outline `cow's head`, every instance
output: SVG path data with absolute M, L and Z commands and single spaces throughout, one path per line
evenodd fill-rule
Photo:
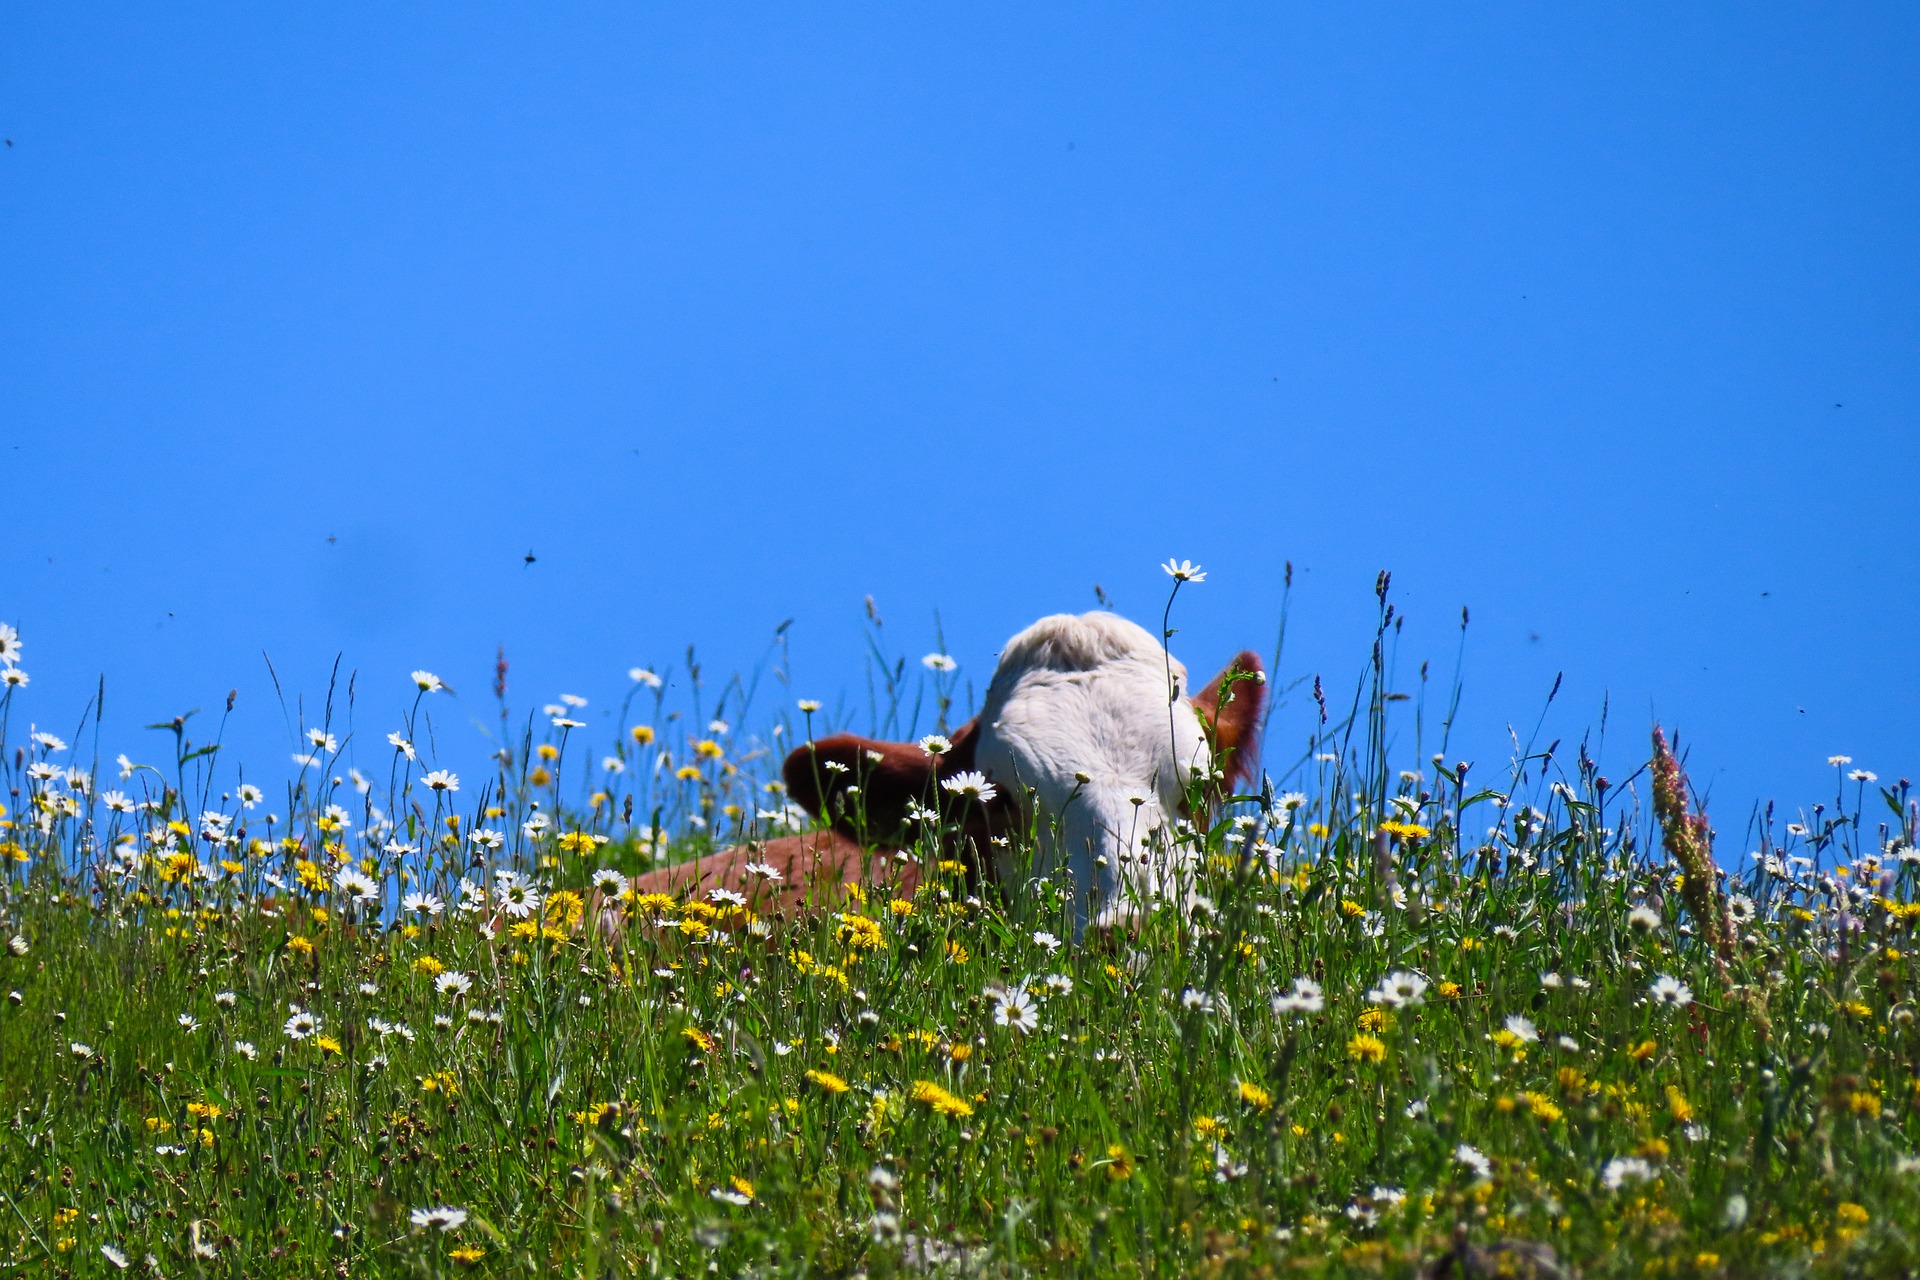
M 1068 870 L 1074 887 L 1077 927 L 1122 925 L 1152 899 L 1185 898 L 1184 877 L 1169 838 L 1173 818 L 1186 815 L 1191 794 L 1211 801 L 1254 774 L 1255 737 L 1265 694 L 1261 662 L 1245 651 L 1203 691 L 1190 692 L 1185 669 L 1146 630 L 1111 613 L 1045 617 L 1006 644 L 979 717 L 952 734 L 952 750 L 933 756 L 919 746 L 840 735 L 797 749 L 786 761 L 785 775 L 792 797 L 837 828 L 872 844 L 899 845 L 910 840 L 915 813 L 956 802 L 939 784 L 971 769 L 985 773 L 999 793 L 988 803 L 960 800 L 964 825 L 953 852 L 1016 892 L 1033 876 Z M 1031 865 L 1017 852 L 1025 843 L 993 840 L 1030 822 L 1038 834 Z

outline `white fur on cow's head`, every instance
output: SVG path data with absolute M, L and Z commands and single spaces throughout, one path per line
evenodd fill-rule
M 1168 827 L 1181 809 L 1191 771 L 1210 762 L 1208 742 L 1188 696 L 1186 672 L 1147 630 L 1112 613 L 1045 617 L 1011 639 L 1003 650 L 981 713 L 977 763 L 1004 790 L 1035 795 L 1040 838 L 1033 873 L 1044 875 L 1064 866 L 1073 877 L 1076 928 L 1115 926 L 1160 897 L 1184 901 L 1187 891 Z M 1024 868 L 1001 867 L 1002 882 L 1023 884 Z

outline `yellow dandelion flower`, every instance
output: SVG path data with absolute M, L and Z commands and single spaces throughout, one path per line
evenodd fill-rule
M 313 941 L 302 935 L 290 935 L 287 940 L 287 946 L 289 950 L 301 954 L 311 954 L 314 949 Z
M 699 770 L 696 766 L 689 764 L 679 767 L 675 772 L 675 777 L 684 781 L 690 781 L 699 779 L 701 775 Z
M 1386 1045 L 1379 1038 L 1364 1033 L 1355 1035 L 1346 1045 L 1349 1056 L 1354 1060 L 1375 1063 L 1382 1062 L 1386 1055 Z
M 1243 1104 L 1262 1112 L 1269 1110 L 1273 1104 L 1273 1096 L 1267 1089 L 1254 1082 L 1242 1080 L 1237 1083 L 1238 1096 Z
M 1132 1176 L 1136 1167 L 1134 1159 L 1120 1143 L 1113 1143 L 1108 1146 L 1108 1160 L 1106 1170 L 1109 1179 L 1116 1181 L 1126 1180 Z
M 697 1027 L 690 1026 L 682 1029 L 681 1035 L 701 1053 L 711 1053 L 715 1046 L 715 1040 L 711 1035 Z
M 1862 1206 L 1853 1202 L 1843 1202 L 1835 1208 L 1835 1219 L 1850 1226 L 1858 1227 L 1865 1226 L 1871 1219 L 1869 1212 Z
M 973 1107 L 963 1099 L 951 1093 L 936 1082 L 920 1079 L 912 1085 L 910 1093 L 912 1100 L 925 1104 L 938 1114 L 964 1118 L 973 1115 Z
M 842 1077 L 823 1070 L 810 1069 L 804 1073 L 806 1079 L 828 1094 L 839 1094 L 848 1092 L 850 1086 Z
M 654 741 L 656 736 L 654 728 L 649 725 L 636 725 L 630 731 L 630 735 L 634 742 L 640 745 L 648 745 Z
M 417 958 L 413 966 L 416 972 L 426 977 L 435 977 L 445 971 L 445 964 L 430 954 L 426 954 Z

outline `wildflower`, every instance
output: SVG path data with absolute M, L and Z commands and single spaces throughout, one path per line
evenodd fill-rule
M 1365 1033 L 1360 1033 L 1351 1038 L 1347 1044 L 1347 1052 L 1353 1060 L 1380 1064 L 1386 1056 L 1386 1044 L 1376 1037 Z
M 1630 1182 L 1643 1182 L 1651 1180 L 1655 1175 L 1654 1169 L 1646 1160 L 1636 1156 L 1614 1157 L 1602 1169 L 1602 1183 L 1609 1191 L 1617 1191 Z
M 411 678 L 421 692 L 433 692 L 445 689 L 444 682 L 436 675 L 426 670 L 413 670 L 411 674 Z
M 537 909 L 541 901 L 541 895 L 535 886 L 516 879 L 500 885 L 499 898 L 503 911 L 508 915 L 517 919 L 529 916 Z
M 1274 1100 L 1271 1092 L 1254 1082 L 1242 1080 L 1236 1083 L 1238 1094 L 1243 1104 L 1263 1112 L 1271 1109 Z
M 940 757 L 951 751 L 953 745 L 950 739 L 940 734 L 930 734 L 920 739 L 918 744 L 922 751 L 931 757 Z
M 422 780 L 426 786 L 437 792 L 456 792 L 460 789 L 457 775 L 447 770 L 435 770 L 427 773 Z
M 1070 994 L 1074 986 L 1073 978 L 1063 973 L 1056 973 L 1045 976 L 1044 985 L 1055 995 L 1063 995 Z
M 1201 566 L 1195 565 L 1190 561 L 1170 559 L 1161 568 L 1178 582 L 1204 582 L 1206 575 Z
M 1835 1208 L 1835 1216 L 1838 1221 L 1853 1227 L 1863 1227 L 1870 1221 L 1871 1215 L 1863 1206 L 1852 1202 L 1843 1202 Z
M 338 751 L 338 741 L 336 737 L 322 728 L 309 729 L 306 735 L 310 743 L 319 751 L 323 753 L 332 753 Z
M 1492 1167 L 1490 1159 L 1476 1148 L 1468 1144 L 1462 1143 L 1457 1146 L 1454 1152 L 1454 1160 L 1471 1170 L 1476 1181 L 1486 1181 L 1491 1177 Z
M 963 798 L 970 798 L 983 804 L 992 801 L 997 795 L 997 788 L 979 771 L 963 771 L 942 781 L 941 787 L 950 793 Z
M 1135 1171 L 1135 1160 L 1120 1143 L 1113 1143 L 1108 1146 L 1108 1160 L 1106 1170 L 1110 1180 L 1121 1181 L 1130 1178 Z
M 1855 769 L 1848 774 L 1849 779 L 1859 782 L 1872 782 L 1877 781 L 1877 774 L 1864 769 Z
M 469 1215 L 465 1209 L 441 1205 L 412 1210 L 410 1217 L 414 1227 L 437 1229 L 443 1232 L 451 1232 L 464 1224 Z
M 375 901 L 379 898 L 379 887 L 376 881 L 363 873 L 356 867 L 350 865 L 341 868 L 335 875 L 334 882 L 337 888 L 357 903 L 365 904 Z
M 403 900 L 403 911 L 408 914 L 424 914 L 430 917 L 439 917 L 444 909 L 444 902 L 437 895 L 415 891 L 407 894 Z
M 708 891 L 707 896 L 709 900 L 722 906 L 741 907 L 746 905 L 746 898 L 736 891 L 723 888 L 715 888 Z
M 804 1073 L 805 1079 L 814 1084 L 827 1094 L 839 1094 L 847 1092 L 850 1086 L 842 1077 L 823 1070 L 810 1069 Z
M 325 1055 L 337 1056 L 343 1052 L 343 1047 L 340 1041 L 330 1036 L 324 1035 L 317 1035 L 314 1040 L 315 1046 Z
M 997 1025 L 1008 1027 L 1019 1033 L 1030 1033 L 1037 1030 L 1039 1019 L 1031 998 L 1024 989 L 1011 989 L 992 993 L 995 1000 L 994 1020 Z
M 257 1050 L 251 1042 L 237 1039 L 233 1044 L 233 1049 L 235 1053 L 249 1061 L 257 1060 Z
M 949 673 L 957 669 L 959 665 L 955 659 L 945 653 L 930 653 L 922 657 L 922 664 L 929 670 L 939 673 Z
M 478 1246 L 470 1245 L 464 1245 L 450 1250 L 449 1257 L 463 1266 L 475 1266 L 486 1257 L 486 1251 Z
M 74 1057 L 83 1061 L 93 1058 L 96 1051 L 90 1046 L 82 1042 L 75 1041 L 70 1043 L 70 1052 Z
M 110 1244 L 102 1244 L 100 1248 L 100 1252 L 107 1262 L 117 1269 L 124 1270 L 128 1268 L 129 1264 L 128 1256 L 120 1249 Z
M 290 1039 L 297 1041 L 305 1039 L 315 1034 L 321 1026 L 320 1020 L 307 1010 L 294 1006 L 283 1027 L 284 1034 Z
M 912 1085 L 910 1093 L 912 1100 L 925 1104 L 938 1114 L 964 1118 L 973 1115 L 973 1106 L 932 1081 L 918 1080 Z
M 629 891 L 630 881 L 618 871 L 609 868 L 597 871 L 590 881 L 593 887 L 608 896 L 617 898 L 624 897 Z
M 1032 933 L 1032 941 L 1037 945 L 1049 953 L 1056 951 L 1062 944 L 1060 939 L 1048 931 L 1041 930 Z
M 1627 922 L 1631 927 L 1644 932 L 1650 932 L 1660 927 L 1662 922 L 1660 914 L 1646 905 L 1637 905 L 1628 913 Z
M 440 974 L 435 978 L 435 988 L 438 993 L 458 998 L 467 994 L 472 986 L 472 978 L 461 971 L 448 971 Z
M 1395 971 L 1386 976 L 1367 996 L 1369 1002 L 1386 1005 L 1397 1009 L 1417 1006 L 1423 1003 L 1424 993 L 1428 986 L 1428 981 L 1420 975 L 1409 971 Z
M 751 1184 L 742 1179 L 735 1178 L 731 1181 L 736 1185 L 724 1188 L 717 1186 L 709 1191 L 711 1198 L 721 1202 L 743 1207 L 751 1203 L 753 1198 Z M 743 1182 L 748 1189 L 743 1191 L 739 1187 Z
M 177 1017 L 177 1025 L 184 1031 L 190 1034 L 199 1028 L 199 1022 L 189 1013 L 183 1013 Z
M 1692 1002 L 1692 994 L 1690 988 L 1677 979 L 1669 975 L 1662 974 L 1656 977 L 1649 990 L 1652 1002 L 1657 1006 L 1677 1008 L 1686 1006 Z
M 1518 1042 L 1531 1043 L 1538 1039 L 1536 1027 L 1529 1019 L 1520 1015 L 1512 1015 L 1505 1018 L 1504 1029 Z
M 24 935 L 16 933 L 9 938 L 7 945 L 9 951 L 16 957 L 23 957 L 29 953 L 30 945 Z
M 1317 1013 L 1323 1010 L 1325 1002 L 1322 990 L 1319 984 L 1304 976 L 1295 978 L 1291 991 L 1274 996 L 1271 1003 L 1275 1015 L 1292 1012 L 1299 1013 Z
M 1182 992 L 1181 1003 L 1183 1008 L 1197 1010 L 1202 1013 L 1213 1013 L 1216 1008 L 1215 998 L 1209 993 L 1205 993 L 1192 988 L 1187 988 Z

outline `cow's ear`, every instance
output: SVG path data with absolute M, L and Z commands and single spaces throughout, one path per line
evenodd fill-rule
M 1229 791 L 1252 780 L 1258 765 L 1258 732 L 1267 693 L 1263 666 L 1258 654 L 1244 650 L 1208 685 L 1191 700 L 1211 740 L 1219 766 L 1223 771 L 1225 788 Z
M 799 747 L 788 755 L 782 770 L 790 797 L 816 817 L 825 817 L 835 828 L 869 844 L 891 843 L 903 838 L 910 802 L 937 808 L 937 783 L 940 777 L 972 766 L 977 724 L 971 721 L 953 734 L 954 749 L 936 758 L 917 744 L 888 742 L 848 734 L 836 735 Z

